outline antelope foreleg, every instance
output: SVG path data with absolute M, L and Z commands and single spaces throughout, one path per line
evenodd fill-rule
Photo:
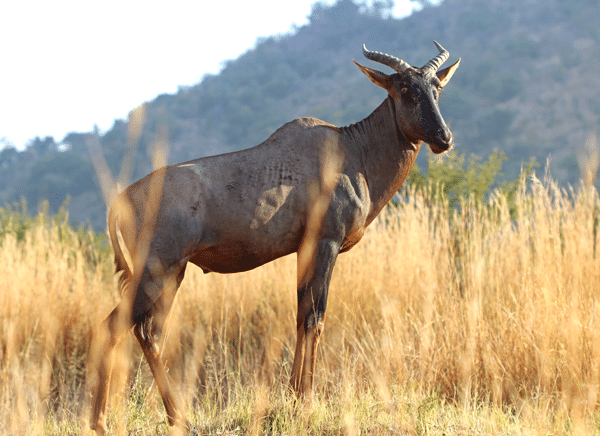
M 305 331 L 303 323 L 297 328 L 297 339 L 293 363 L 292 367 L 290 380 L 290 384 L 296 395 L 300 395 L 300 386 L 302 375 L 303 364 L 304 360 L 305 346 Z
M 341 245 L 335 241 L 324 239 L 317 243 L 313 266 L 307 269 L 305 265 L 300 264 L 300 254 L 298 258 L 298 269 L 299 273 L 298 282 L 297 342 L 291 375 L 290 384 L 298 396 L 304 396 L 310 399 L 312 395 L 312 388 L 318 342 L 323 331 L 329 283 L 334 265 Z
M 302 369 L 302 381 L 301 392 L 308 400 L 312 400 L 312 392 L 313 380 L 317 351 L 319 340 L 324 328 L 324 324 L 321 320 L 316 322 L 316 324 L 309 327 L 305 337 L 305 344 L 304 361 Z

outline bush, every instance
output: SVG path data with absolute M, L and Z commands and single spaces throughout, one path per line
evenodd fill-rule
M 435 196 L 447 198 L 450 208 L 458 208 L 463 199 L 471 198 L 478 204 L 484 204 L 494 191 L 499 191 L 506 196 L 510 205 L 514 203 L 515 195 L 523 180 L 534 173 L 534 168 L 539 165 L 534 161 L 525 164 L 519 176 L 513 181 L 502 180 L 502 163 L 508 159 L 502 151 L 496 150 L 483 162 L 481 158 L 473 154 L 468 160 L 464 153 L 452 152 L 440 159 L 429 152 L 427 172 L 423 173 L 419 166 L 415 164 L 407 179 L 403 194 L 406 195 L 408 189 L 420 190 L 427 189 L 433 189 Z

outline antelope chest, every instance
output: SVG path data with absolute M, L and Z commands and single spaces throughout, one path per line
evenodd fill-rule
M 370 208 L 370 200 L 368 188 L 364 176 L 359 173 L 352 177 L 348 175 L 342 175 L 339 180 L 338 188 L 335 193 L 340 222 L 344 223 L 344 235 L 341 252 L 348 250 L 358 243 L 363 236 L 367 225 L 367 219 Z
M 349 250 L 357 244 L 362 238 L 364 234 L 366 227 L 360 227 L 350 234 L 346 236 L 343 242 L 340 252 L 345 252 Z

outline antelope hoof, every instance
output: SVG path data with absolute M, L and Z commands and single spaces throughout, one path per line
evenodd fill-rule
M 90 429 L 94 431 L 95 431 L 97 436 L 104 436 L 108 433 L 107 432 L 105 425 L 97 423 L 91 423 L 90 425 Z

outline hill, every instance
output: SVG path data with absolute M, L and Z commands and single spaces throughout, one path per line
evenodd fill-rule
M 351 59 L 362 59 L 361 45 L 396 55 L 419 67 L 436 53 L 432 40 L 438 40 L 451 52 L 451 60 L 462 57 L 461 67 L 441 99 L 442 113 L 453 129 L 458 150 L 486 157 L 497 147 L 509 157 L 503 172 L 514 177 L 523 162 L 534 158 L 542 163 L 551 155 L 551 171 L 562 184 L 577 183 L 580 176 L 576 155 L 588 136 L 595 134 L 600 108 L 599 50 L 600 34 L 600 7 L 597 0 L 566 2 L 558 0 L 447 0 L 435 7 L 427 7 L 405 19 L 386 18 L 381 10 L 366 10 L 349 0 L 341 0 L 331 8 L 315 3 L 308 24 L 287 34 L 259 40 L 254 48 L 226 65 L 220 74 L 206 77 L 196 86 L 182 88 L 174 95 L 161 95 L 144 105 L 144 121 L 116 120 L 112 128 L 98 138 L 112 172 L 117 175 L 125 155 L 135 158 L 128 180 L 134 180 L 151 171 L 151 151 L 159 137 L 169 143 L 168 163 L 246 148 L 262 142 L 281 124 L 299 116 L 314 116 L 341 126 L 364 118 L 386 97 L 383 91 L 372 86 L 355 67 Z M 0 153 L 0 204 L 12 203 L 23 196 L 32 206 L 47 198 L 54 212 L 69 194 L 72 198 L 69 209 L 73 221 L 90 222 L 98 229 L 104 227 L 105 211 L 86 142 L 94 138 L 94 132 L 68 134 L 59 144 L 52 138 L 36 138 L 24 152 L 4 148 Z

